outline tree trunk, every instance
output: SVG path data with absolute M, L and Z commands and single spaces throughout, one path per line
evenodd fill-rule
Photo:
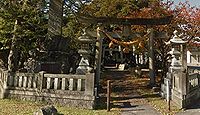
M 8 71 L 10 71 L 14 72 L 18 70 L 19 56 L 19 50 L 16 48 L 17 44 L 17 39 L 16 35 L 18 23 L 18 20 L 16 20 L 14 26 L 14 28 L 13 35 L 11 43 L 12 42 L 10 49 L 10 52 L 8 58 Z

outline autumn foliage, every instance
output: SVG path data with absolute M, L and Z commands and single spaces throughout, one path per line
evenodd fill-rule
M 173 20 L 170 25 L 159 26 L 155 26 L 154 28 L 159 31 L 168 31 L 168 35 L 172 35 L 173 31 L 176 30 L 187 35 L 198 36 L 199 36 L 200 18 L 200 8 L 190 6 L 189 2 L 180 3 L 176 6 L 172 0 L 168 0 L 165 2 L 160 2 L 160 0 L 149 0 L 148 2 L 145 0 L 93 0 L 92 3 L 86 5 L 82 8 L 81 13 L 82 13 L 98 17 L 107 17 L 134 18 L 153 18 L 162 17 L 166 16 L 173 15 Z M 147 26 L 132 26 L 132 30 L 141 32 L 142 31 L 146 31 Z

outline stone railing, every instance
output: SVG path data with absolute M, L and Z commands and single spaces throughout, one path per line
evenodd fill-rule
M 58 90 L 66 91 L 70 91 L 82 93 L 86 95 L 90 95 L 93 96 L 94 94 L 94 74 L 81 75 L 77 75 L 71 74 L 73 75 L 61 74 L 46 74 L 44 72 L 41 78 L 43 78 L 43 79 L 39 81 L 43 81 L 44 82 L 39 84 L 42 84 L 42 88 L 41 86 L 40 89 L 45 90 L 53 91 Z
M 39 83 L 40 74 L 38 73 L 32 74 L 34 73 L 9 73 L 7 79 L 7 89 L 19 89 L 23 90 L 21 89 L 26 90 L 37 90 L 39 84 L 38 81 Z
M 46 101 L 49 103 L 59 103 L 63 105 L 75 106 L 76 107 L 93 109 L 95 105 L 94 86 L 94 74 L 79 75 L 57 74 L 49 74 L 44 72 L 36 73 L 12 73 L 5 71 L 0 70 L 0 90 L 1 98 L 12 98 L 25 99 L 35 101 L 42 101 L 40 100 Z

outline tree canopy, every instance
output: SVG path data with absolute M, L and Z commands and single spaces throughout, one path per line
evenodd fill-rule
M 199 26 L 199 13 L 200 9 L 196 7 L 191 7 L 189 3 L 188 2 L 182 3 L 176 6 L 174 5 L 173 1 L 168 0 L 167 2 L 162 1 L 158 0 L 108 0 L 93 0 L 92 2 L 83 6 L 79 13 L 82 14 L 90 15 L 98 17 L 109 17 L 130 18 L 153 18 L 166 16 L 173 15 L 173 20 L 171 24 L 170 25 L 162 26 L 156 26 L 157 30 L 165 30 L 169 31 L 171 32 L 167 32 L 171 34 L 175 29 L 179 30 L 183 32 L 189 32 L 186 34 L 193 34 L 198 35 L 199 32 L 197 31 Z M 137 26 L 136 27 L 137 31 L 141 31 L 145 29 Z

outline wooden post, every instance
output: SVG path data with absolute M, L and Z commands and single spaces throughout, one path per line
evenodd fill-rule
M 167 93 L 166 98 L 167 98 L 168 108 L 169 112 L 170 110 L 170 82 L 168 78 L 167 80 L 167 85 L 166 83 L 167 87 L 167 91 L 166 91 Z
M 168 111 L 170 111 L 171 110 L 170 106 L 171 104 L 169 99 L 168 104 Z
M 103 42 L 102 32 L 99 30 L 103 28 L 102 27 L 98 27 L 97 30 L 97 35 L 96 50 L 95 60 L 96 58 L 95 62 L 96 68 L 96 77 L 95 75 L 96 79 L 96 87 L 98 88 L 99 87 L 99 83 L 101 70 L 101 66 L 102 52 L 102 40 Z
M 154 62 L 154 53 L 153 48 L 154 40 L 153 42 L 154 36 L 154 31 L 152 28 L 150 31 L 149 46 L 149 68 L 150 82 L 150 86 L 154 86 L 155 84 L 155 77 Z
M 111 88 L 111 84 L 109 79 L 107 82 L 107 111 L 110 111 L 110 100 Z

